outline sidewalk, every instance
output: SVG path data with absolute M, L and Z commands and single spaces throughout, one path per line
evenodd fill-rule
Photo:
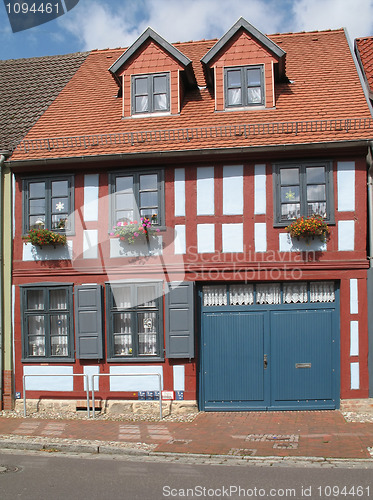
M 373 459 L 373 422 L 365 423 L 347 422 L 340 411 L 313 411 L 309 412 L 234 412 L 198 413 L 193 421 L 186 422 L 156 421 L 123 421 L 75 419 L 74 420 L 0 417 L 0 449 L 11 447 L 40 449 L 40 443 L 53 448 L 59 443 L 64 443 L 73 451 L 79 443 L 92 444 L 93 448 L 86 447 L 87 451 L 93 451 L 100 447 L 100 452 L 110 452 L 110 447 L 139 454 L 160 453 L 171 453 L 266 457 L 319 457 L 357 459 Z

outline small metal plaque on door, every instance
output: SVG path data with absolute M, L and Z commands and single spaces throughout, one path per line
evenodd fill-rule
M 311 363 L 296 363 L 295 366 L 297 369 L 300 368 L 311 368 Z

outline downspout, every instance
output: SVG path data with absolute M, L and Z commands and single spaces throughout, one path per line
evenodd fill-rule
M 370 143 L 370 148 L 367 156 L 368 170 L 368 178 L 367 182 L 368 186 L 368 223 L 369 245 L 369 251 L 368 256 L 370 267 L 371 269 L 373 266 L 373 140 Z
M 3 212 L 2 208 L 3 200 L 3 172 L 2 170 L 6 157 L 3 153 L 0 156 L 0 404 L 2 409 L 3 401 L 3 336 Z

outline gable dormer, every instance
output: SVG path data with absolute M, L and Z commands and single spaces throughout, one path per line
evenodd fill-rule
M 241 17 L 232 28 L 216 43 L 202 59 L 208 84 L 214 88 L 215 98 L 215 111 L 270 108 L 275 107 L 275 80 L 285 78 L 285 57 L 286 53 L 266 36 Z
M 186 87 L 196 85 L 191 60 L 150 28 L 148 28 L 117 60 L 109 69 L 120 87 L 123 101 L 122 111 L 124 117 L 142 117 L 172 115 L 180 113 L 183 95 Z

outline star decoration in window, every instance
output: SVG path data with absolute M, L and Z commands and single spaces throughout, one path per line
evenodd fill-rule
M 295 193 L 293 191 L 289 190 L 286 194 L 286 199 L 290 201 L 294 200 L 295 198 Z
M 57 209 L 60 213 L 64 208 L 64 204 L 61 202 L 60 202 L 56 204 L 56 211 Z

